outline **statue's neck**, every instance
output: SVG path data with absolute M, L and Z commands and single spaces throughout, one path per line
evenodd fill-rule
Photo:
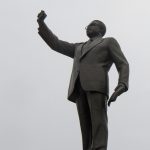
M 100 35 L 95 35 L 97 36 L 90 37 L 89 40 L 92 41 L 98 38 L 102 38 L 102 36 Z

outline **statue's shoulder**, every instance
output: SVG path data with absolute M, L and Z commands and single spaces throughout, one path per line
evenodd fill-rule
M 105 39 L 109 41 L 117 41 L 115 37 L 106 37 Z
M 109 44 L 118 43 L 116 39 L 113 37 L 107 37 L 103 38 L 105 42 L 107 42 Z
M 117 40 L 113 37 L 104 37 L 106 38 L 102 38 L 107 41 L 112 41 Z
M 85 43 L 86 42 L 77 42 L 75 43 L 76 47 L 77 47 Z
M 86 42 L 77 42 L 79 43 L 75 43 L 78 45 L 84 44 Z

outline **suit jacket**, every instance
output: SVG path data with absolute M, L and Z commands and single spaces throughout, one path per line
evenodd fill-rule
M 109 98 L 109 78 L 108 73 L 113 63 L 115 63 L 119 76 L 117 87 L 120 84 L 124 84 L 126 92 L 128 90 L 129 72 L 129 65 L 116 39 L 112 38 L 113 37 L 103 38 L 97 38 L 88 46 L 83 50 L 83 53 L 81 53 L 83 46 L 86 42 L 80 43 L 71 43 L 58 39 L 58 37 L 52 33 L 52 31 L 47 27 L 45 23 L 44 23 L 38 28 L 39 30 L 39 34 L 48 45 L 54 50 L 60 53 L 70 57 L 74 59 L 73 65 L 72 72 L 70 80 L 67 99 L 75 103 L 78 97 L 77 93 L 75 93 L 75 86 L 77 79 L 78 75 L 80 78 L 80 80 L 82 88 L 86 91 L 97 91 L 103 93 L 107 95 L 107 98 Z

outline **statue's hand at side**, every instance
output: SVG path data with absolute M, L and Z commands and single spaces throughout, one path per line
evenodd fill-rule
M 46 14 L 42 9 L 41 12 L 38 14 L 37 19 L 38 24 L 41 25 L 41 23 L 43 23 L 45 18 L 48 16 Z
M 117 97 L 124 92 L 125 92 L 125 86 L 122 84 L 118 86 L 115 90 L 115 91 L 110 98 L 108 102 L 108 106 L 110 106 L 111 102 L 112 102 L 116 101 Z

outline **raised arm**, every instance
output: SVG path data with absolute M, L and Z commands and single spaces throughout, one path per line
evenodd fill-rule
M 58 39 L 58 37 L 54 34 L 53 33 L 47 26 L 44 21 L 44 20 L 46 17 L 47 16 L 44 11 L 42 11 L 38 14 L 38 18 L 37 21 L 39 25 L 38 32 L 39 34 L 42 38 L 48 45 L 50 48 L 60 53 L 70 57 L 73 58 L 74 58 L 75 48 L 76 44 L 75 43 L 71 43 Z

